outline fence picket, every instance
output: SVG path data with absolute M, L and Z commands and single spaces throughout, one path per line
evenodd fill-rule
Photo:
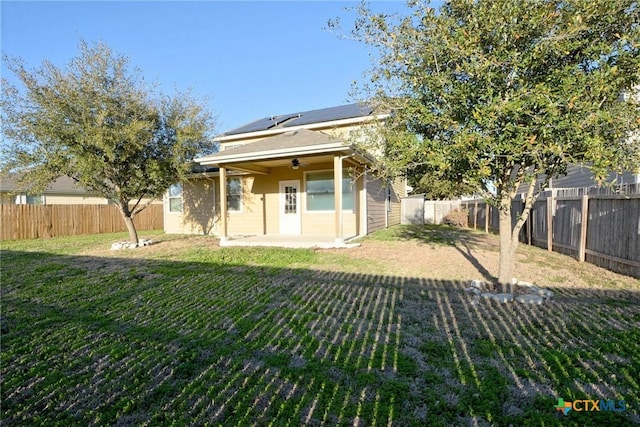
M 32 239 L 85 234 L 109 233 L 127 231 L 117 207 L 113 205 L 14 205 L 2 204 L 0 208 L 0 240 Z M 161 229 L 163 228 L 163 205 L 155 204 L 149 206 L 135 216 L 134 222 L 139 231 Z
M 530 231 L 520 235 L 520 241 L 544 248 L 575 256 L 578 261 L 592 263 L 610 270 L 640 278 L 640 187 L 633 187 L 639 194 L 614 194 L 602 191 L 560 191 L 541 196 L 533 206 L 528 219 L 524 226 Z M 469 212 L 470 220 L 485 217 L 485 230 L 494 229 L 490 225 L 491 208 L 483 201 L 467 201 L 462 204 Z M 512 215 L 518 215 L 521 202 L 517 200 L 512 204 Z

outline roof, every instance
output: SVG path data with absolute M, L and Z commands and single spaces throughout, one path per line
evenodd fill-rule
M 84 189 L 80 187 L 70 178 L 66 176 L 61 176 L 47 186 L 42 194 L 51 194 L 86 195 L 90 193 Z M 19 180 L 22 176 L 22 174 L 13 174 L 0 178 L 0 192 L 24 192 L 25 185 L 20 185 Z
M 209 155 L 195 160 L 203 164 L 217 164 L 224 162 L 255 160 L 280 156 L 294 155 L 301 156 L 307 154 L 312 154 L 341 151 L 350 151 L 351 147 L 327 134 L 322 132 L 301 129 L 294 131 L 288 132 Z
M 219 136 L 235 135 L 254 132 L 258 132 L 278 128 L 286 128 L 305 125 L 359 117 L 371 116 L 374 111 L 373 107 L 369 104 L 357 103 L 352 104 L 300 112 L 262 118 L 232 130 L 225 132 Z

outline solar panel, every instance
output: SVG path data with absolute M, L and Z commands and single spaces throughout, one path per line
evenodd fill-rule
M 285 128 L 316 123 L 366 116 L 371 114 L 373 110 L 369 105 L 357 103 L 308 111 L 291 114 L 287 114 L 260 119 L 235 129 L 225 132 L 224 135 L 231 135 L 254 132 L 264 131 L 272 128 L 278 126 Z

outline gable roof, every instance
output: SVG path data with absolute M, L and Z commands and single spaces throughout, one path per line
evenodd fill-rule
M 328 122 L 359 117 L 373 116 L 374 110 L 371 105 L 362 103 L 354 103 L 346 105 L 306 111 L 262 118 L 232 130 L 226 132 L 218 136 L 226 136 L 265 131 L 272 129 L 283 129 L 311 124 Z
M 61 176 L 49 184 L 42 193 L 43 194 L 89 195 L 90 194 L 86 189 L 79 187 L 75 181 L 66 176 Z M 29 192 L 28 187 L 26 189 L 24 184 L 19 182 L 23 175 L 21 172 L 17 174 L 11 174 L 0 178 L 0 192 L 19 193 Z

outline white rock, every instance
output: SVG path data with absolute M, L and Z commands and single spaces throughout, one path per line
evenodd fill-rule
M 509 293 L 483 293 L 481 296 L 486 299 L 492 299 L 503 303 L 512 302 L 514 298 L 513 294 Z
M 127 249 L 146 246 L 153 244 L 153 241 L 149 239 L 142 239 L 138 241 L 138 245 L 137 246 L 133 243 L 129 241 L 117 242 L 112 244 L 111 246 L 111 250 L 118 250 Z
M 488 289 L 487 284 L 484 282 L 480 280 L 472 280 L 471 283 L 471 287 L 484 291 Z
M 544 289 L 540 289 L 540 291 L 539 295 L 546 299 L 549 299 L 553 297 L 554 295 L 554 293 L 552 291 Z
M 522 281 L 518 281 L 517 284 L 520 287 L 536 287 L 533 283 Z
M 540 295 L 526 294 L 524 295 L 520 295 L 516 297 L 516 301 L 526 304 L 534 304 L 541 305 L 545 299 L 544 297 Z
M 464 292 L 470 293 L 475 295 L 479 295 L 483 292 L 481 290 L 475 287 L 468 287 L 470 288 L 465 288 Z

